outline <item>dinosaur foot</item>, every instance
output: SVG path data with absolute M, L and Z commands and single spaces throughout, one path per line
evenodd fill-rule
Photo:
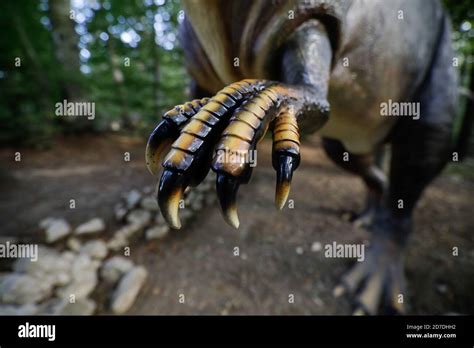
M 277 174 L 275 200 L 277 208 L 281 209 L 285 203 L 289 193 L 292 176 L 300 161 L 299 147 L 300 143 L 299 128 L 297 122 L 297 115 L 304 106 L 300 101 L 304 97 L 299 89 L 266 80 L 243 80 L 225 87 L 213 97 L 196 100 L 178 106 L 166 113 L 149 138 L 146 151 L 147 166 L 152 174 L 157 174 L 161 155 L 171 147 L 162 161 L 163 171 L 159 184 L 158 201 L 162 214 L 170 226 L 177 229 L 181 226 L 178 214 L 180 201 L 184 191 L 189 186 L 198 186 L 211 169 L 217 173 L 216 189 L 223 215 L 226 221 L 235 228 L 240 225 L 236 206 L 236 197 L 239 186 L 249 182 L 254 164 L 249 160 L 258 143 L 264 136 L 269 128 L 273 131 L 273 143 L 272 162 Z M 322 110 L 327 112 L 328 106 L 322 104 Z

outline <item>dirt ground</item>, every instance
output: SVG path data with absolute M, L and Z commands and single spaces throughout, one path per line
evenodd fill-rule
M 294 209 L 285 208 L 280 213 L 273 207 L 275 175 L 270 162 L 271 145 L 267 140 L 258 149 L 258 165 L 249 184 L 240 188 L 238 203 L 241 228 L 235 231 L 225 224 L 216 205 L 208 207 L 184 229 L 171 233 L 165 240 L 148 242 L 143 239 L 133 244 L 131 257 L 149 270 L 149 279 L 129 314 L 351 314 L 351 304 L 347 298 L 335 299 L 330 293 L 348 264 L 347 260 L 325 258 L 322 252 L 311 252 L 312 243 L 352 243 L 369 239 L 363 230 L 355 228 L 342 217 L 348 212 L 361 210 L 364 200 L 364 188 L 360 180 L 335 167 L 324 154 L 316 139 L 309 139 L 302 148 L 302 164 L 295 174 L 290 197 L 294 202 Z M 144 140 L 112 135 L 61 139 L 49 150 L 0 149 L 0 236 L 18 236 L 24 240 L 41 240 L 37 225 L 39 220 L 48 216 L 65 217 L 73 226 L 99 215 L 107 221 L 107 234 L 112 235 L 119 225 L 113 220 L 113 207 L 124 191 L 155 184 L 157 179 L 150 175 L 144 165 Z M 444 174 L 430 186 L 419 205 L 415 217 L 415 231 L 409 244 L 406 260 L 406 270 L 409 292 L 410 314 L 474 313 L 474 218 L 473 210 L 474 182 L 456 176 Z M 14 162 L 15 151 L 21 151 L 22 162 Z M 76 209 L 69 209 L 69 199 L 76 199 Z M 454 246 L 459 247 L 459 257 L 451 255 Z M 124 161 L 124 152 L 130 152 L 131 161 Z M 294 303 L 288 303 L 288 294 L 294 294 Z M 234 247 L 239 247 L 240 256 L 234 256 Z M 184 295 L 185 302 L 180 304 L 180 294 Z M 104 308 L 99 313 L 108 313 Z

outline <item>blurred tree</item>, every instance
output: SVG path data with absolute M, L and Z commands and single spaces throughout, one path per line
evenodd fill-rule
M 45 24 L 50 22 L 44 14 L 44 6 L 42 11 L 36 2 L 26 1 L 18 1 L 16 2 L 5 2 L 0 13 L 0 19 L 2 34 L 0 38 L 0 98 L 0 122 L 1 126 L 0 143 L 20 143 L 33 145 L 46 142 L 54 131 L 54 126 L 47 116 L 53 111 L 52 107 L 53 101 L 58 98 L 57 74 L 55 68 L 55 61 L 50 34 L 45 28 Z
M 62 73 L 68 77 L 63 79 L 61 88 L 63 89 L 62 97 L 71 101 L 82 100 L 82 93 L 80 85 L 77 81 L 77 76 L 80 76 L 80 68 L 79 49 L 78 45 L 79 41 L 79 37 L 74 28 L 75 24 L 73 20 L 75 17 L 75 11 L 71 9 L 69 2 L 62 0 L 49 0 L 49 15 L 52 26 L 52 34 L 54 45 L 54 52 L 57 59 L 61 65 Z
M 0 40 L 0 144 L 10 144 L 43 145 L 57 133 L 77 131 L 74 126 L 78 122 L 64 122 L 66 118 L 54 116 L 55 104 L 65 99 L 81 99 L 95 103 L 96 118 L 85 123 L 95 131 L 134 131 L 147 136 L 151 127 L 156 124 L 164 111 L 188 98 L 186 94 L 189 81 L 183 62 L 183 54 L 177 39 L 180 5 L 178 0 L 18 0 L 4 2 L 0 14 L 0 24 L 2 31 Z M 470 0 L 444 0 L 453 18 L 455 44 L 460 58 L 463 86 L 467 87 L 472 81 L 473 23 L 473 10 Z
M 453 136 L 460 141 L 460 148 L 465 152 L 460 154 L 461 159 L 466 155 L 466 151 L 470 148 L 470 153 L 474 153 L 474 139 L 472 138 L 474 123 L 474 49 L 474 8 L 471 1 L 448 0 L 444 0 L 444 2 L 450 12 L 452 23 L 454 29 L 453 38 L 458 60 L 460 76 L 460 85 L 461 95 L 459 111 L 459 115 L 456 121 Z
M 35 145 L 43 145 L 54 133 L 77 131 L 77 119 L 70 123 L 68 118 L 54 116 L 55 104 L 65 99 L 69 101 L 82 100 L 96 103 L 96 117 L 94 121 L 78 120 L 98 131 L 124 129 L 149 130 L 150 124 L 158 121 L 160 113 L 183 100 L 188 80 L 183 64 L 183 55 L 177 41 L 177 35 L 179 3 L 175 0 L 132 0 L 128 1 L 106 0 L 41 0 L 37 1 L 19 0 L 15 2 L 6 2 L 0 18 L 3 34 L 0 38 L 0 120 L 1 124 L 0 143 Z M 15 65 L 17 57 L 21 62 Z

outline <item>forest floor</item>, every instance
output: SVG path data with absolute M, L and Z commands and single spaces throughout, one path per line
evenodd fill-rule
M 347 298 L 334 298 L 331 291 L 348 265 L 348 260 L 325 258 L 322 251 L 311 251 L 312 243 L 352 243 L 368 240 L 368 233 L 354 227 L 343 218 L 349 212 L 362 209 L 365 193 L 360 180 L 335 167 L 325 155 L 315 139 L 308 139 L 302 149 L 302 164 L 295 174 L 290 197 L 294 202 L 294 209 L 284 208 L 280 213 L 273 207 L 275 175 L 271 165 L 271 144 L 267 141 L 261 142 L 258 153 L 258 165 L 249 184 L 240 188 L 238 202 L 241 227 L 237 231 L 225 225 L 216 204 L 207 208 L 184 229 L 170 233 L 163 241 L 138 241 L 132 248 L 131 258 L 138 264 L 144 265 L 149 271 L 148 280 L 129 314 L 351 314 L 351 305 Z M 23 240 L 38 240 L 38 222 L 48 216 L 65 217 L 73 226 L 97 216 L 102 217 L 107 222 L 107 234 L 112 235 L 120 226 L 113 218 L 113 207 L 125 191 L 155 184 L 157 179 L 150 175 L 144 165 L 144 140 L 113 135 L 61 138 L 50 150 L 0 149 L 0 219 L 2 236 L 18 236 Z M 406 270 L 409 292 L 410 314 L 474 313 L 474 216 L 473 212 L 474 180 L 448 172 L 441 176 L 428 188 L 415 213 L 415 231 L 409 243 L 406 258 Z M 15 151 L 21 151 L 22 162 L 14 162 Z M 69 209 L 69 199 L 76 199 L 76 209 Z M 130 152 L 131 160 L 124 162 L 124 152 Z M 453 247 L 459 247 L 459 256 L 452 256 Z M 179 303 L 179 294 L 185 294 L 185 303 Z M 240 256 L 234 256 L 234 247 L 239 247 Z M 288 301 L 289 293 L 294 295 L 294 304 Z M 98 313 L 108 313 L 104 308 Z

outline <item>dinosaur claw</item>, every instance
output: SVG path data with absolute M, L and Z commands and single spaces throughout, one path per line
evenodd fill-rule
M 240 225 L 236 206 L 236 197 L 239 186 L 237 179 L 230 176 L 222 173 L 218 173 L 217 176 L 216 187 L 219 200 L 222 212 L 225 219 L 228 224 L 237 229 Z
M 177 134 L 177 130 L 166 119 L 161 121 L 153 131 L 150 136 L 147 143 L 145 156 L 146 158 L 146 164 L 148 169 L 152 175 L 156 175 L 158 171 L 159 167 L 159 160 L 161 155 L 164 151 L 174 140 Z
M 293 173 L 294 169 L 294 160 L 292 156 L 280 155 L 278 160 L 277 175 L 276 191 L 275 196 L 275 202 L 277 209 L 281 210 L 286 202 L 290 191 L 290 187 Z
M 236 197 L 239 186 L 248 182 L 252 172 L 252 168 L 246 156 L 253 151 L 269 129 L 273 129 L 273 166 L 277 171 L 276 204 L 279 209 L 283 207 L 288 197 L 293 172 L 298 166 L 300 158 L 299 151 L 299 133 L 294 110 L 288 106 L 293 105 L 302 92 L 272 81 L 247 79 L 232 84 L 224 88 L 211 98 L 197 99 L 175 107 L 164 114 L 163 119 L 152 133 L 147 143 L 146 154 L 147 167 L 153 175 L 157 173 L 161 154 L 169 147 L 171 148 L 161 164 L 164 169 L 159 186 L 158 201 L 161 211 L 169 225 L 174 228 L 180 228 L 179 211 L 179 203 L 187 186 L 197 186 L 206 176 L 210 168 L 218 174 L 216 186 L 222 212 L 226 221 L 235 228 L 240 227 L 236 204 Z M 222 160 L 220 153 L 229 154 Z M 217 153 L 212 156 L 213 149 Z
M 300 141 L 297 121 L 294 113 L 284 108 L 276 118 L 273 123 L 273 145 L 272 164 L 277 173 L 277 179 L 275 197 L 275 202 L 277 209 L 281 210 L 286 202 L 288 198 L 293 173 L 299 165 L 300 159 Z
M 179 204 L 186 186 L 183 183 L 183 174 L 169 170 L 165 170 L 162 175 L 159 186 L 158 195 L 158 203 L 163 216 L 171 228 L 178 229 L 182 228 L 178 213 L 179 209 Z

